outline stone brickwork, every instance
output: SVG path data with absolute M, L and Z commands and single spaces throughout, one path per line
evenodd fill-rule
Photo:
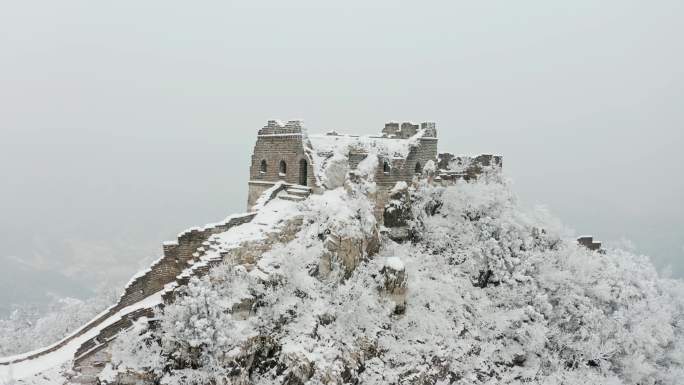
M 391 191 L 398 182 L 405 182 L 410 185 L 415 178 L 422 178 L 424 169 L 426 164 L 431 161 L 436 163 L 437 155 L 437 147 L 438 141 L 436 137 L 423 137 L 419 139 L 418 145 L 411 147 L 406 158 L 381 158 L 379 167 L 377 168 L 375 178 L 377 189 L 376 193 L 375 216 L 383 224 L 383 219 L 385 207 L 390 199 Z M 386 162 L 389 166 L 389 173 L 385 165 Z
M 250 179 L 248 183 L 248 210 L 252 208 L 261 194 L 279 181 L 291 184 L 297 184 L 309 186 L 316 186 L 316 181 L 312 165 L 311 146 L 300 121 L 290 121 L 284 124 L 273 120 L 259 130 L 250 165 Z
M 417 134 L 419 129 L 425 129 L 427 137 L 436 137 L 436 124 L 433 122 L 424 122 L 419 126 L 410 122 L 405 122 L 400 124 L 396 122 L 387 122 L 382 131 L 383 136 L 391 138 L 403 139 L 407 139 Z
M 270 120 L 265 126 L 259 130 L 251 161 L 248 200 L 248 209 L 256 203 L 256 199 L 277 182 L 282 181 L 292 184 L 304 184 L 310 187 L 313 192 L 321 192 L 324 188 L 314 173 L 315 168 L 313 162 L 321 157 L 332 156 L 331 152 L 312 156 L 318 150 L 312 146 L 307 133 L 300 121 L 290 121 L 285 124 Z M 369 137 L 371 141 L 377 139 L 393 141 L 411 141 L 408 152 L 399 157 L 392 153 L 384 153 L 378 154 L 379 167 L 376 171 L 375 180 L 377 187 L 375 198 L 375 216 L 382 224 L 384 207 L 388 201 L 390 191 L 397 183 L 402 181 L 410 184 L 416 177 L 422 177 L 424 166 L 430 162 L 437 163 L 437 135 L 435 122 L 424 122 L 419 125 L 408 122 L 400 123 L 391 122 L 384 125 L 381 137 Z M 347 155 L 350 168 L 355 169 L 368 155 L 368 149 L 354 148 Z M 281 165 L 283 161 L 286 165 L 284 173 Z M 340 136 L 335 131 L 328 135 Z M 299 164 L 306 161 L 305 165 Z
M 127 286 L 117 305 L 118 309 L 129 306 L 163 289 L 165 285 L 175 280 L 182 271 L 188 267 L 188 261 L 193 260 L 193 255 L 212 235 L 224 232 L 231 228 L 251 221 L 257 213 L 249 213 L 231 217 L 223 222 L 202 228 L 192 228 L 180 234 L 177 241 L 163 243 L 163 257 L 156 262 L 143 274 L 132 280 Z
M 369 155 L 369 148 L 375 148 L 374 141 L 384 140 L 384 146 L 390 141 L 404 141 L 408 146 L 408 151 L 399 156 L 395 153 L 388 151 L 377 153 L 379 166 L 374 177 L 377 189 L 371 198 L 375 204 L 374 215 L 379 222 L 383 224 L 385 207 L 390 199 L 390 192 L 398 182 L 405 182 L 410 185 L 416 178 L 428 177 L 436 182 L 446 184 L 453 183 L 459 179 L 470 180 L 476 178 L 488 167 L 502 167 L 502 156 L 482 155 L 474 157 L 458 156 L 448 153 L 438 154 L 438 142 L 435 122 L 424 122 L 419 125 L 408 122 L 387 122 L 382 130 L 381 136 L 371 136 L 364 139 L 358 136 L 343 136 L 332 130 L 325 136 L 355 139 L 359 141 L 368 140 L 368 146 L 352 146 L 346 154 L 350 169 L 354 169 Z M 318 165 L 313 164 L 314 161 L 322 162 L 333 155 L 334 149 L 319 149 L 312 146 L 307 133 L 300 121 L 291 121 L 284 123 L 272 120 L 259 130 L 251 161 L 248 200 L 248 208 L 252 207 L 263 193 L 279 182 L 307 185 L 315 193 L 322 192 L 325 188 L 314 173 Z M 431 168 L 429 176 L 424 170 L 429 163 L 437 166 L 435 170 Z

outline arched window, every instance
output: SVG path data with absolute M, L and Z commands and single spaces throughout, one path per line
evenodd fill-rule
M 260 164 L 260 169 L 259 169 L 261 174 L 265 174 L 267 171 L 267 164 L 266 160 L 262 160 Z
M 415 171 L 414 169 L 415 174 L 419 174 L 418 175 L 422 174 L 422 167 L 419 161 L 415 165 Z
M 281 176 L 285 176 L 287 172 L 287 166 L 285 161 L 283 160 L 281 160 L 279 164 L 279 172 Z
M 383 163 L 383 172 L 386 174 L 390 174 L 391 168 L 389 162 L 386 160 L 384 160 Z

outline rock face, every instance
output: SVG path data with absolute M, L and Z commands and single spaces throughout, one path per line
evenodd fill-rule
M 380 245 L 380 240 L 379 233 L 376 226 L 367 237 L 356 238 L 350 237 L 343 238 L 331 233 L 327 234 L 324 244 L 325 249 L 321 257 L 318 270 L 321 277 L 327 277 L 336 267 L 342 269 L 342 278 L 347 278 L 363 260 L 373 256 L 378 252 Z

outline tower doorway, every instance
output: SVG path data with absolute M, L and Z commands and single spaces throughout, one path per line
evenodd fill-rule
M 299 165 L 299 184 L 302 185 L 306 186 L 307 185 L 307 181 L 308 163 L 306 159 L 301 159 Z

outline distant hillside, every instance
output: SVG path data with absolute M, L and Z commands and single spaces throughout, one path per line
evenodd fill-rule
M 19 257 L 5 256 L 0 258 L 0 301 L 0 317 L 6 316 L 15 304 L 43 307 L 56 298 L 70 297 L 82 299 L 90 297 L 94 294 L 91 289 L 58 272 L 34 267 L 21 261 Z

